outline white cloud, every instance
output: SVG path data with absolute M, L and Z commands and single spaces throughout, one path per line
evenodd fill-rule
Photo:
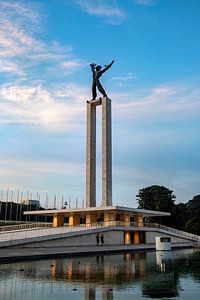
M 41 16 L 42 14 L 41 7 L 28 3 L 5 1 L 0 1 L 0 56 L 1 68 L 0 72 L 2 72 L 13 75 L 24 75 L 33 77 L 32 67 L 38 65 L 42 62 L 46 63 L 46 70 L 43 65 L 43 72 L 49 71 L 49 68 L 64 68 L 73 72 L 82 67 L 79 59 L 72 58 L 71 47 L 62 47 L 57 41 L 47 42 L 42 41 L 37 34 L 41 33 L 42 23 Z M 32 72 L 29 72 L 30 68 Z M 36 78 L 37 74 L 35 74 Z
M 20 68 L 19 67 L 18 63 L 15 61 L 10 60 L 6 59 L 0 59 L 1 71 L 3 73 L 16 74 L 20 76 L 24 76 L 25 75 L 24 71 Z
M 132 120 L 138 122 L 139 119 L 142 122 L 151 122 L 159 119 L 166 120 L 186 118 L 193 116 L 198 116 L 200 109 L 200 89 L 197 87 L 181 86 L 169 84 L 170 85 L 164 85 L 153 88 L 151 90 L 147 91 L 145 95 L 139 94 L 135 94 L 134 100 L 130 100 L 133 98 L 130 94 L 120 95 L 113 95 L 112 99 L 119 97 L 119 99 L 123 99 L 123 101 L 119 101 L 114 102 L 113 108 L 115 109 L 117 116 L 121 119 Z
M 109 80 L 113 81 L 117 81 L 119 84 L 119 86 L 122 86 L 122 83 L 128 81 L 135 79 L 137 79 L 137 78 L 133 73 L 129 72 L 126 76 L 123 76 L 113 77 Z
M 68 74 L 80 69 L 84 67 L 86 64 L 80 60 L 65 60 L 67 61 L 63 61 L 57 66 L 61 69 L 59 70 L 62 70 L 68 73 Z
M 83 11 L 91 15 L 95 15 L 97 16 L 106 18 L 106 21 L 109 23 L 113 24 L 113 25 L 121 23 L 125 18 L 125 13 L 117 6 L 115 1 L 110 1 L 109 5 L 108 2 L 109 1 L 101 0 L 96 0 L 92 1 L 88 0 L 75 0 L 76 3 L 80 6 Z
M 135 3 L 140 5 L 149 6 L 153 6 L 157 4 L 158 2 L 158 0 L 134 0 Z
M 0 124 L 24 124 L 34 126 L 43 130 L 60 131 L 65 131 L 76 128 L 79 123 L 76 118 L 80 120 L 83 113 L 82 101 L 87 99 L 86 89 L 80 86 L 77 88 L 76 84 L 68 84 L 64 86 L 57 86 L 48 89 L 44 87 L 44 80 L 40 83 L 36 83 L 42 74 L 45 79 L 55 74 L 63 75 L 70 74 L 79 69 L 84 67 L 85 63 L 81 60 L 73 57 L 71 47 L 66 46 L 62 47 L 58 41 L 46 42 L 37 36 L 42 32 L 42 24 L 43 8 L 31 2 L 13 1 L 0 1 L 0 61 L 1 67 L 0 72 L 5 73 L 10 76 L 15 76 L 11 83 L 0 86 Z
M 32 11 L 30 7 L 25 7 L 18 2 L 15 3 L 2 1 L 0 4 L 0 55 L 2 66 L 1 71 L 12 73 L 21 74 L 23 67 L 22 61 L 24 61 L 24 56 L 28 55 L 34 52 L 34 49 L 42 49 L 41 43 L 35 39 L 32 35 L 31 30 L 26 28 L 27 21 L 29 22 L 30 28 L 34 27 L 38 19 Z M 13 64 L 13 60 L 15 60 L 15 67 L 6 67 Z
M 2 86 L 0 90 L 0 96 L 1 100 L 0 105 L 0 123 L 24 123 L 37 126 L 50 130 L 69 130 L 78 126 L 77 120 L 83 120 L 85 111 L 85 101 L 89 93 L 87 88 L 78 86 L 73 83 L 65 85 L 58 85 L 49 90 L 40 85 L 32 86 Z M 113 102 L 113 106 L 116 116 L 120 119 L 133 120 L 138 121 L 139 119 L 143 121 L 145 116 L 145 122 L 160 118 L 165 119 L 181 118 L 186 117 L 190 114 L 195 115 L 199 114 L 200 108 L 200 90 L 167 85 L 163 85 L 152 89 L 147 96 L 139 96 L 134 100 L 130 102 L 131 96 L 126 94 L 130 101 L 120 102 Z
M 114 77 L 110 79 L 113 80 L 126 81 L 132 79 L 136 79 L 136 77 L 137 76 L 133 75 L 133 73 L 129 72 L 127 75 L 127 76 Z
M 41 84 L 36 84 L 31 86 L 23 85 L 17 85 L 13 86 L 5 85 L 0 88 L 0 124 L 25 124 L 30 126 L 34 126 L 38 129 L 52 131 L 64 131 L 75 130 L 80 127 L 85 120 L 85 102 L 90 92 L 89 88 L 72 83 L 62 85 L 56 85 L 51 88 L 46 88 Z M 153 88 L 144 95 L 137 94 L 132 101 L 132 93 L 127 93 L 123 95 L 112 95 L 113 103 L 113 112 L 117 121 L 124 120 L 130 123 L 138 122 L 142 123 L 153 122 L 160 120 L 164 121 L 187 119 L 193 116 L 199 116 L 200 106 L 200 89 L 180 86 L 168 85 L 164 85 Z
M 26 18 L 34 23 L 37 23 L 39 20 L 39 16 L 37 12 L 33 9 L 30 8 L 30 6 L 24 6 L 20 1 L 16 1 L 14 2 L 2 0 L 0 3 L 0 8 L 2 13 L 6 13 L 7 15 L 7 17 L 14 17 L 23 15 L 24 18 Z M 33 2 L 32 4 L 32 8 L 34 8 L 33 6 Z
M 78 128 L 84 119 L 85 109 L 85 101 L 87 98 L 88 91 L 79 85 L 77 88 L 76 84 L 67 84 L 63 86 L 56 86 L 54 89 L 48 90 L 40 85 L 29 87 L 31 86 L 4 86 L 0 88 L 0 96 L 1 100 L 0 105 L 0 124 L 24 124 L 35 127 L 42 130 L 55 131 L 67 131 Z

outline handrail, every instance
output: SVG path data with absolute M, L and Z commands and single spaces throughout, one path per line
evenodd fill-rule
M 46 236 L 51 236 L 59 234 L 64 234 L 64 233 L 80 231 L 85 229 L 85 227 L 81 226 L 63 226 L 65 227 L 47 228 L 32 228 L 35 230 L 23 230 L 16 232 L 17 231 L 3 232 L 0 235 L 0 243 L 7 242 L 13 242 L 21 240 L 25 240 L 33 238 L 35 239 Z
M 153 228 L 157 228 L 173 233 L 180 235 L 183 237 L 187 237 L 200 242 L 200 236 L 183 231 L 179 230 L 159 224 L 155 223 L 144 223 L 140 222 L 140 223 L 126 221 L 122 221 L 111 220 L 107 221 L 96 223 L 92 223 L 91 226 L 97 226 L 95 227 L 104 226 L 128 226 L 141 228 L 144 227 Z
M 37 223 L 30 223 L 15 225 L 0 226 L 0 232 L 11 231 L 15 230 L 30 229 L 35 228 L 48 227 L 52 227 L 52 224 L 50 223 L 39 222 Z
M 155 223 L 144 223 L 144 227 L 157 228 L 162 229 L 169 232 L 178 234 L 182 236 L 191 238 L 195 240 L 200 241 L 200 236 L 190 233 L 170 227 L 167 227 L 167 226 Z

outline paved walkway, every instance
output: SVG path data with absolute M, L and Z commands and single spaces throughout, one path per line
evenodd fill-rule
M 72 246 L 62 247 L 42 247 L 38 248 L 38 247 L 25 248 L 21 247 L 5 248 L 0 249 L 0 263 L 23 260 L 29 260 L 49 258 L 56 257 L 81 256 L 86 255 L 96 255 L 119 252 L 132 251 L 151 250 L 155 250 L 155 244 L 141 244 L 139 245 L 123 245 L 87 246 L 82 246 L 76 247 Z M 188 247 L 188 244 L 174 244 L 173 247 Z

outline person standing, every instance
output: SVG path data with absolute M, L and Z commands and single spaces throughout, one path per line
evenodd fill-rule
M 100 239 L 99 234 L 100 233 L 97 233 L 96 238 L 96 245 L 99 246 Z
M 105 245 L 104 244 L 104 235 L 102 233 L 101 238 L 101 246 Z

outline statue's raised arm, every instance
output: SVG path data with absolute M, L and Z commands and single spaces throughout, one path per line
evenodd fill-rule
M 109 65 L 105 65 L 105 67 L 101 72 L 103 73 L 107 71 L 112 65 L 114 63 L 114 59 Z

